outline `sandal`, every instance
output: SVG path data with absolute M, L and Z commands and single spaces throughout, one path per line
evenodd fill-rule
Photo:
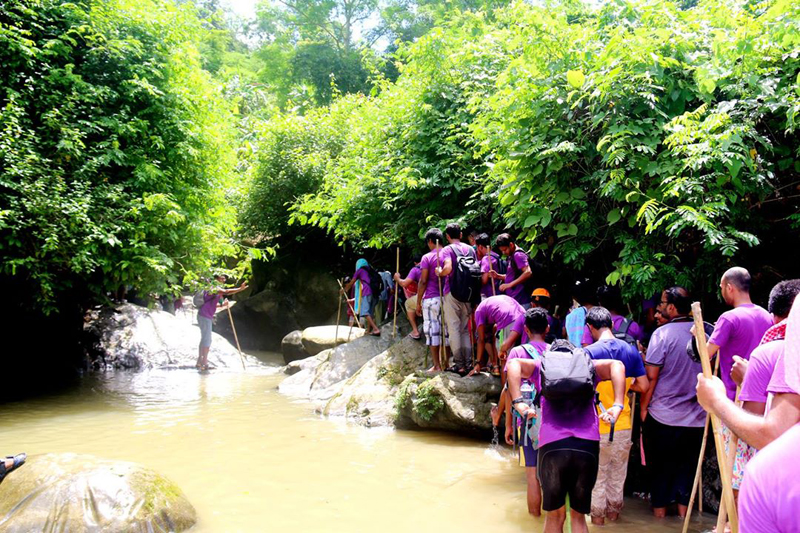
M 491 368 L 490 374 L 495 377 L 500 377 L 501 375 L 500 371 L 500 367 L 497 365 L 492 365 Z
M 381 332 L 379 331 L 375 332 L 372 332 L 368 335 L 372 336 L 379 337 L 381 336 Z
M 466 377 L 471 377 L 483 371 L 480 363 L 476 363 L 472 370 L 468 373 Z
M 0 482 L 10 473 L 24 464 L 28 456 L 24 453 L 21 453 L 14 456 L 7 456 L 3 462 L 0 462 Z M 5 460 L 13 460 L 13 465 L 9 468 L 5 468 Z
M 417 334 L 417 336 L 412 335 L 414 334 L 409 333 L 409 337 L 414 340 L 420 340 L 421 338 L 421 334 Z

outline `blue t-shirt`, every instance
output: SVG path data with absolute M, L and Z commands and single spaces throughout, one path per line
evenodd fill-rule
M 643 361 L 641 356 L 636 348 L 624 341 L 615 338 L 613 339 L 602 339 L 584 348 L 592 359 L 613 359 L 621 362 L 625 365 L 626 378 L 636 378 L 646 374 Z

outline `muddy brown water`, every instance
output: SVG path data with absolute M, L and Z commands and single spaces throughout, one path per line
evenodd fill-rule
M 284 375 L 276 371 L 280 355 L 260 354 L 265 367 L 245 374 L 219 371 L 204 375 L 191 371 L 118 372 L 85 377 L 77 387 L 47 397 L 0 406 L 0 453 L 76 452 L 145 464 L 175 481 L 196 507 L 200 519 L 192 532 L 422 532 L 489 531 L 496 533 L 542 530 L 542 520 L 528 516 L 525 506 L 525 477 L 510 449 L 445 433 L 396 431 L 380 428 L 367 428 L 316 416 L 305 402 L 294 401 L 278 393 L 276 387 Z M 610 532 L 656 532 L 681 531 L 681 522 L 675 517 L 656 522 L 650 515 L 645 501 L 628 499 L 620 522 L 591 530 Z M 694 522 L 693 532 L 710 530 L 713 517 Z

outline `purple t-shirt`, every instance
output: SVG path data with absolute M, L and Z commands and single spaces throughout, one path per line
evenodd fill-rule
M 435 249 L 424 255 L 421 261 L 420 266 L 422 270 L 428 270 L 428 280 L 426 290 L 422 300 L 433 298 L 439 296 L 439 283 L 437 279 L 436 270 L 437 265 L 443 266 L 445 254 L 444 250 L 437 250 Z M 442 278 L 442 286 L 443 290 L 442 295 L 449 294 L 449 278 Z M 439 258 L 437 264 L 437 256 Z
M 800 463 L 797 459 L 800 446 L 800 425 L 795 425 L 779 438 L 764 448 L 748 463 L 739 495 L 738 503 L 740 531 L 748 533 L 795 533 L 800 531 L 800 485 L 797 481 L 800 477 Z
M 370 286 L 370 278 L 368 273 L 365 268 L 360 268 L 353 274 L 353 279 L 361 281 L 361 297 L 367 296 L 371 296 L 372 292 Z
M 406 280 L 410 280 L 417 284 L 418 284 L 421 277 L 421 269 L 418 264 L 411 268 L 411 269 L 406 277 Z M 407 298 L 410 298 L 417 294 L 417 289 L 416 285 L 403 289 Z
M 221 296 L 215 292 L 204 291 L 203 296 L 204 302 L 198 312 L 199 316 L 207 318 L 213 319 L 219 302 L 221 300 Z
M 701 364 L 691 359 L 686 352 L 687 344 L 693 336 L 690 331 L 693 324 L 692 320 L 668 322 L 655 330 L 650 341 L 645 361 L 646 365 L 657 366 L 661 368 L 649 406 L 649 413 L 659 422 L 665 425 L 687 427 L 703 427 L 705 423 L 706 413 L 697 401 L 696 392 L 697 375 L 702 372 Z
M 504 280 L 506 284 L 511 282 L 518 278 L 529 265 L 528 260 L 528 255 L 522 250 L 516 249 L 509 260 L 508 269 Z M 521 283 L 505 291 L 505 294 L 513 298 L 523 305 L 531 303 L 531 297 L 525 289 L 525 283 Z
M 775 394 L 789 393 L 794 394 L 800 394 L 799 392 L 790 387 L 786 380 L 785 360 L 783 352 L 778 357 L 775 366 L 774 371 L 767 387 L 768 393 Z M 776 343 L 780 341 L 772 341 Z
M 773 318 L 766 310 L 754 304 L 744 304 L 722 314 L 715 325 L 714 330 L 708 342 L 719 346 L 720 366 L 720 376 L 725 385 L 729 399 L 735 400 L 736 386 L 730 375 L 733 364 L 733 356 L 737 355 L 745 359 L 749 359 L 751 353 L 758 345 L 765 331 L 774 324 Z
M 631 320 L 627 333 L 637 341 L 642 341 L 644 336 L 641 327 L 636 322 Z M 582 345 L 589 345 L 594 342 L 589 327 L 585 325 L 582 341 Z M 621 315 L 611 314 L 612 318 L 612 328 L 615 332 L 619 329 L 624 317 Z
M 481 260 L 481 272 L 486 273 L 492 270 L 498 273 L 499 265 L 499 256 L 494 252 L 490 252 L 490 254 L 485 255 Z M 483 284 L 481 291 L 482 296 L 486 297 L 490 297 L 494 295 L 499 295 L 504 294 L 499 290 L 500 280 L 490 278 L 489 283 Z M 492 284 L 494 284 L 494 291 L 492 291 Z
M 588 401 L 582 408 L 573 408 L 567 411 L 556 409 L 550 405 L 546 398 L 541 397 L 541 425 L 539 435 L 539 447 L 565 438 L 572 437 L 596 441 L 600 441 L 599 422 L 594 401 Z M 541 392 L 540 373 L 541 359 L 535 361 L 535 368 L 530 379 L 537 391 Z M 595 386 L 599 381 L 595 374 Z
M 768 395 L 768 386 L 775 370 L 778 359 L 783 353 L 785 340 L 775 340 L 759 346 L 751 353 L 748 368 L 740 391 L 739 400 L 766 403 Z
M 462 255 L 469 257 L 473 257 L 477 263 L 477 256 L 475 250 L 470 245 L 463 243 L 452 243 L 445 247 L 442 252 L 441 261 L 442 266 L 444 266 L 445 259 L 450 258 L 452 269 L 446 278 L 447 281 L 446 286 L 446 290 L 442 293 L 447 295 L 450 291 L 450 281 L 455 272 L 458 256 L 453 248 L 458 247 Z
M 476 327 L 483 325 L 486 326 L 496 325 L 499 330 L 506 328 L 510 325 L 512 331 L 518 332 L 521 337 L 524 333 L 525 313 L 524 308 L 514 299 L 504 295 L 498 295 L 483 300 L 477 307 L 475 311 L 475 321 Z

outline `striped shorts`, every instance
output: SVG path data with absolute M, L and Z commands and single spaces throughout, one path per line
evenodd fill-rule
M 422 303 L 423 319 L 423 329 L 426 339 L 426 345 L 431 346 L 440 346 L 442 342 L 441 302 L 441 298 L 437 297 L 424 299 Z M 445 345 L 449 347 L 449 339 L 445 338 Z

